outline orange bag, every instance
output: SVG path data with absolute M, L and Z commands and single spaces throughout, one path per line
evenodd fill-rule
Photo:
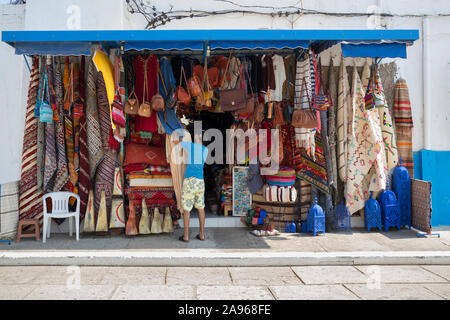
M 182 77 L 183 75 L 186 83 L 187 84 L 186 76 L 183 67 L 181 67 L 180 80 L 180 84 L 177 88 L 176 90 L 177 100 L 184 104 L 184 105 L 188 105 L 190 104 L 192 99 L 191 98 L 190 94 L 182 87 Z

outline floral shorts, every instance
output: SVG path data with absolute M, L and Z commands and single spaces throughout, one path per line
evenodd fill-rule
M 189 177 L 191 178 L 184 179 L 183 183 L 182 192 L 182 204 L 184 210 L 189 211 L 194 207 L 198 209 L 202 209 L 205 207 L 204 198 L 205 187 L 204 180 L 193 177 Z

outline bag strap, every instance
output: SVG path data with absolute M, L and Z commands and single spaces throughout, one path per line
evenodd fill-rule
M 245 73 L 247 77 L 247 85 L 251 86 L 250 87 L 251 95 L 254 96 L 253 88 L 252 87 L 249 74 L 248 69 L 248 63 L 246 63 L 245 66 Z
M 220 85 L 220 87 L 222 86 L 225 80 L 225 78 L 227 75 L 229 66 L 231 61 L 232 51 L 233 50 L 230 50 L 229 59 L 228 57 L 227 63 L 224 74 L 223 73 L 222 81 Z
M 168 93 L 168 92 L 166 88 L 165 84 L 160 68 L 158 68 L 158 72 L 162 83 L 163 85 L 164 91 L 167 97 Z M 158 91 L 159 93 L 159 90 Z
M 148 56 L 144 61 L 144 83 L 142 103 L 143 103 L 149 100 L 146 99 L 146 95 L 148 95 L 147 91 L 148 89 L 148 81 L 147 70 Z

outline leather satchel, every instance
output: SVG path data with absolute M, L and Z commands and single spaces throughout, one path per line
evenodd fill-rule
M 235 111 L 240 110 L 246 107 L 247 105 L 247 98 L 246 89 L 242 88 L 243 89 L 234 89 L 222 90 L 220 91 L 220 95 L 221 109 L 224 111 Z
M 198 77 L 194 75 L 195 76 L 190 77 L 187 82 L 188 84 L 188 89 L 191 96 L 196 97 L 200 96 L 202 93 L 202 91 L 200 87 L 200 81 Z
M 132 115 L 134 115 L 138 114 L 139 106 L 139 102 L 135 93 L 134 90 L 130 93 L 130 94 L 125 104 L 125 113 Z
M 311 108 L 311 104 L 309 98 L 306 88 L 306 82 L 304 77 L 303 79 L 301 92 L 301 96 L 299 100 L 299 104 L 301 103 L 300 99 L 304 96 L 307 96 L 309 108 L 300 109 L 300 108 L 295 109 L 292 115 L 291 125 L 295 127 L 310 129 L 317 128 L 317 122 L 316 111 Z
M 150 117 L 152 113 L 151 104 L 147 101 L 148 91 L 148 87 L 147 68 L 147 62 L 146 60 L 144 67 L 144 77 L 143 96 L 143 100 L 139 108 L 138 115 L 142 117 Z
M 188 105 L 190 104 L 192 99 L 191 98 L 190 94 L 182 87 L 182 77 L 184 74 L 184 78 L 187 85 L 187 82 L 183 67 L 181 67 L 180 80 L 180 84 L 177 88 L 176 90 L 177 100 L 184 104 L 184 105 Z

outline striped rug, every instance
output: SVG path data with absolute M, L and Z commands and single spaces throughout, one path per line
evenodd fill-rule
M 42 220 L 42 194 L 37 187 L 37 124 L 38 120 L 34 115 L 34 111 L 39 85 L 39 61 L 38 57 L 33 57 L 33 62 L 30 79 L 26 112 L 22 159 L 21 178 L 19 185 L 19 219 L 32 218 L 37 218 Z
M 408 87 L 406 81 L 401 78 L 397 80 L 394 89 L 394 112 L 395 130 L 397 141 L 397 145 L 399 156 L 401 160 L 401 164 L 407 168 L 411 178 L 414 178 L 414 165 L 412 147 L 412 137 L 413 121 Z
M 55 140 L 56 140 L 55 125 L 53 121 L 46 124 L 45 135 L 45 150 L 44 173 L 44 185 L 43 185 L 45 193 L 52 192 L 54 187 L 54 183 L 57 170 L 57 158 Z M 53 68 L 50 60 L 50 64 L 47 64 L 48 83 L 50 96 L 50 102 L 54 103 L 56 99 L 54 95 L 54 87 Z
M 336 125 L 337 129 L 337 161 L 339 178 L 344 182 L 346 181 L 347 177 L 347 153 L 348 115 L 349 106 L 350 88 L 350 84 L 349 86 L 347 71 L 344 65 L 344 60 L 342 57 L 340 68 L 338 90 L 337 113 Z

